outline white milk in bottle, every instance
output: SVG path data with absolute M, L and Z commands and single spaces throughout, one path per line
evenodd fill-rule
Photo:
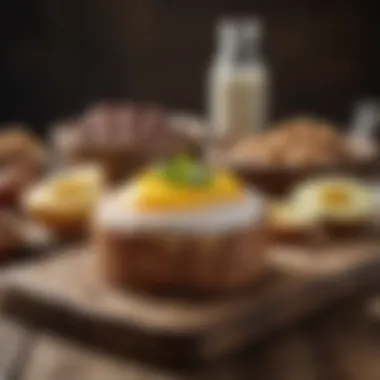
M 213 131 L 218 137 L 235 136 L 263 129 L 267 121 L 269 86 L 268 70 L 262 58 L 260 50 L 262 30 L 261 23 L 257 20 L 243 20 L 241 21 L 222 21 L 218 28 L 218 46 L 215 59 L 209 73 L 208 93 L 209 116 Z

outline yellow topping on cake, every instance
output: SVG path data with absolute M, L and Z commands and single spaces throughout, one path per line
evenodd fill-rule
M 136 209 L 143 211 L 173 211 L 191 209 L 194 207 L 202 207 L 214 204 L 226 203 L 235 201 L 241 198 L 244 193 L 244 186 L 234 175 L 229 173 L 224 170 L 212 170 L 198 163 L 183 158 L 181 162 L 175 161 L 166 166 L 155 168 L 137 178 L 129 189 L 133 196 L 129 193 L 129 205 Z

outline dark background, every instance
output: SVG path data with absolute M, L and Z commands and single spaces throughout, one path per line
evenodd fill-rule
M 213 50 L 215 21 L 222 15 L 257 13 L 265 17 L 267 29 L 265 47 L 273 72 L 274 99 L 273 114 L 276 118 L 299 112 L 313 112 L 342 121 L 346 120 L 353 102 L 361 97 L 379 95 L 380 89 L 379 28 L 374 1 L 356 0 L 325 1 L 297 0 L 220 0 L 216 1 L 176 0 L 0 0 L 0 121 L 23 120 L 41 128 L 54 119 L 75 113 L 88 103 L 104 97 L 126 97 L 138 100 L 158 101 L 168 106 L 198 112 L 203 112 L 205 74 Z

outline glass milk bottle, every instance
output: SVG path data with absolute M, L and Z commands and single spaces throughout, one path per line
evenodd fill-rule
M 235 136 L 256 131 L 264 128 L 267 121 L 269 86 L 268 70 L 262 57 L 261 52 L 262 24 L 256 19 L 250 20 L 222 21 L 218 28 L 218 41 L 217 52 L 209 73 L 208 90 L 208 96 L 209 116 L 213 131 L 218 137 Z

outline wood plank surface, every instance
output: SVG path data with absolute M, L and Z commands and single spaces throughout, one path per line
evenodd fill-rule
M 36 341 L 27 365 L 26 366 L 22 380 L 112 380 L 138 379 L 145 380 L 168 380 L 172 378 L 169 374 L 152 369 L 147 365 L 138 364 L 131 361 L 123 361 L 111 358 L 104 355 L 97 354 L 61 339 L 47 335 L 42 335 Z
M 380 378 L 380 364 L 379 360 L 380 350 L 380 332 L 379 327 L 376 322 L 372 320 L 365 307 L 365 300 L 361 299 L 354 303 L 352 302 L 347 304 L 334 313 L 319 319 L 310 337 L 316 350 L 320 353 L 320 362 L 327 371 L 326 380 L 376 380 Z
M 276 247 L 268 253 L 271 262 L 275 267 L 283 273 L 294 276 L 311 276 L 315 277 L 332 275 L 333 276 L 338 273 L 348 272 L 352 269 L 358 268 L 362 263 L 366 263 L 370 261 L 376 261 L 380 253 L 380 241 L 378 237 L 374 236 L 365 240 L 361 239 L 348 240 L 343 242 L 333 242 L 319 243 L 311 246 L 299 245 L 291 245 Z
M 344 246 L 336 247 L 328 253 L 304 252 L 310 263 L 314 260 L 314 268 L 320 265 L 323 270 L 315 270 L 306 276 L 280 276 L 259 287 L 233 297 L 213 301 L 167 300 L 118 291 L 107 286 L 98 272 L 94 255 L 84 250 L 76 250 L 9 270 L 0 276 L 0 285 L 6 296 L 2 308 L 10 315 L 18 316 L 35 325 L 78 338 L 90 344 L 119 354 L 129 353 L 156 358 L 161 361 L 202 360 L 220 357 L 262 338 L 271 331 L 313 313 L 333 301 L 362 291 L 367 292 L 378 283 L 378 274 L 380 270 L 380 255 L 377 249 L 378 243 L 355 245 L 353 251 Z
M 0 318 L 0 334 L 1 342 L 0 357 L 1 369 L 0 378 L 8 380 L 91 380 L 103 379 L 116 380 L 121 379 L 162 380 L 248 380 L 255 378 L 266 380 L 378 380 L 380 373 L 380 331 L 378 323 L 374 322 L 365 312 L 363 299 L 350 299 L 337 305 L 305 322 L 279 331 L 268 339 L 253 346 L 236 356 L 212 364 L 201 369 L 181 371 L 170 369 L 157 368 L 151 365 L 125 358 L 116 358 L 92 350 L 83 345 L 46 333 L 33 335 L 33 344 L 28 343 L 29 351 L 20 364 L 19 349 L 25 350 L 24 339 L 20 338 L 27 331 L 12 321 Z M 11 363 L 8 369 L 18 363 L 22 366 L 16 375 L 14 371 L 4 371 L 4 362 Z M 11 346 L 19 348 L 14 350 Z
M 1 316 L 0 319 L 0 380 L 6 379 L 10 380 L 17 376 L 20 370 L 22 370 L 23 363 L 26 359 L 28 352 L 28 348 L 32 334 L 27 328 L 16 323 Z

